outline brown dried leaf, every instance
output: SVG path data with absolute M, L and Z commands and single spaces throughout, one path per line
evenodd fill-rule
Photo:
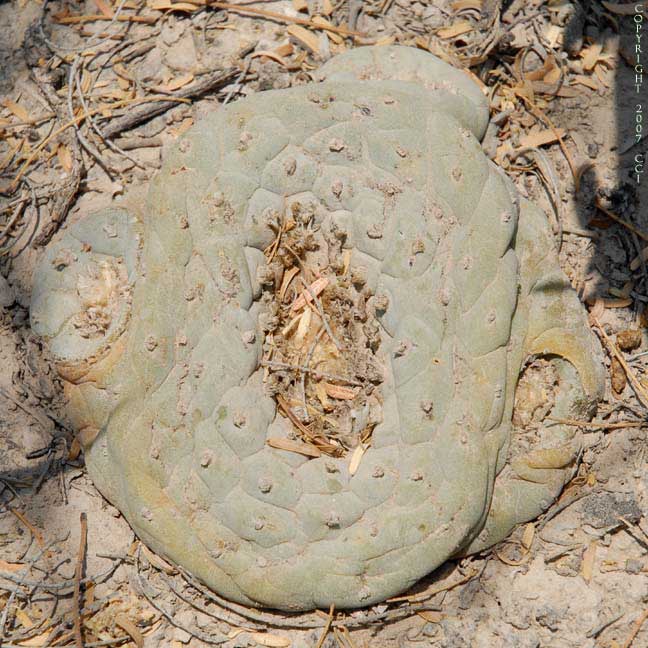
M 142 551 L 151 565 L 169 575 L 176 574 L 176 569 L 171 565 L 159 556 L 142 544 Z
M 144 644 L 144 639 L 142 634 L 135 624 L 124 614 L 122 613 L 116 615 L 115 620 L 115 624 L 121 628 L 131 637 L 138 648 L 143 648 Z
M 368 447 L 361 443 L 354 449 L 354 450 L 351 456 L 349 467 L 349 473 L 352 477 L 356 473 L 359 466 L 362 458 L 366 451 Z
M 449 27 L 445 27 L 438 30 L 436 33 L 438 37 L 445 40 L 455 38 L 468 32 L 473 31 L 474 27 L 469 21 L 463 20 L 455 23 Z
M 456 0 L 451 3 L 451 9 L 455 12 L 472 9 L 481 12 L 482 8 L 482 0 Z
M 444 615 L 440 612 L 432 610 L 425 610 L 417 612 L 418 615 L 426 621 L 430 623 L 440 623 L 444 619 Z
M 68 147 L 64 144 L 60 144 L 57 149 L 57 157 L 59 162 L 66 173 L 70 173 L 73 167 L 72 156 Z
M 333 407 L 330 402 L 324 386 L 321 382 L 317 382 L 319 383 L 315 383 L 315 391 L 316 395 L 322 406 L 325 411 L 330 411 Z
M 266 443 L 271 447 L 282 450 L 293 452 L 307 456 L 316 458 L 322 455 L 321 451 L 316 447 L 312 445 L 297 441 L 281 437 L 272 437 L 267 439 Z
M 312 19 L 312 23 L 325 27 L 333 27 L 333 24 L 328 20 L 322 16 L 314 16 Z M 335 33 L 327 29 L 327 35 L 333 43 L 340 44 L 344 42 L 344 38 L 338 34 Z
M 535 525 L 532 523 L 528 523 L 525 527 L 521 541 L 522 546 L 528 551 L 531 548 L 535 534 Z
M 29 121 L 30 119 L 29 113 L 24 107 L 17 103 L 9 99 L 3 99 L 2 103 L 11 113 L 17 117 L 22 121 Z
M 311 293 L 317 297 L 326 287 L 329 283 L 328 278 L 318 278 L 309 287 L 311 291 L 303 290 L 302 293 L 295 300 L 291 308 L 292 311 L 296 311 L 304 307 L 307 303 L 311 303 L 313 301 Z
M 291 25 L 286 28 L 286 31 L 290 37 L 296 41 L 301 45 L 318 56 L 320 52 L 319 47 L 319 38 L 310 31 L 299 25 Z
M 0 558 L 0 571 L 15 572 L 24 569 L 25 565 L 22 563 L 11 563 L 4 560 Z
M 596 42 L 580 51 L 583 59 L 582 63 L 584 71 L 591 71 L 595 66 L 601 57 L 603 46 L 601 42 Z
M 326 383 L 322 383 L 328 396 L 335 399 L 340 400 L 353 400 L 357 395 L 357 390 L 352 388 L 333 384 L 324 382 Z
M 581 568 L 581 574 L 586 583 L 589 584 L 591 580 L 593 572 L 595 557 L 596 557 L 597 543 L 596 541 L 591 541 L 584 553 L 583 556 Z
M 293 267 L 284 272 L 282 283 L 279 292 L 278 298 L 281 303 L 285 296 L 286 291 L 290 284 L 294 278 L 299 272 L 299 268 L 297 266 L 293 266 Z
M 554 129 L 546 129 L 530 133 L 520 138 L 520 144 L 524 147 L 538 147 L 559 142 L 559 137 L 564 137 L 566 130 L 561 128 Z
M 266 633 L 256 632 L 251 632 L 250 637 L 259 645 L 271 648 L 288 648 L 292 645 L 290 639 Z
M 571 85 L 575 85 L 577 84 L 585 86 L 593 90 L 598 90 L 599 86 L 598 84 L 592 77 L 583 75 L 575 75 L 571 77 Z
M 603 304 L 605 308 L 626 308 L 631 305 L 632 305 L 633 301 L 631 298 L 620 298 L 618 299 L 603 299 Z
M 201 5 L 196 5 L 189 3 L 182 2 L 174 3 L 170 2 L 170 0 L 148 0 L 147 6 L 152 9 L 159 11 L 178 11 L 193 12 L 199 9 Z
M 613 391 L 617 394 L 621 394 L 624 390 L 627 383 L 627 376 L 620 361 L 614 356 L 611 361 L 610 371 L 611 373 L 611 382 Z
M 97 7 L 101 14 L 108 18 L 112 18 L 114 16 L 114 12 L 108 3 L 103 0 L 94 0 Z
M 631 351 L 636 349 L 641 345 L 642 339 L 641 331 L 637 329 L 628 329 L 618 332 L 616 337 L 618 346 L 624 351 Z

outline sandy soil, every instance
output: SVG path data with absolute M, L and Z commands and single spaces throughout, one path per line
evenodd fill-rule
M 51 221 L 58 200 L 68 189 L 80 164 L 85 169 L 65 221 L 72 222 L 128 193 L 143 192 L 170 144 L 202 114 L 244 94 L 306 81 L 308 69 L 341 47 L 342 37 L 315 35 L 316 56 L 283 22 L 222 11 L 178 12 L 141 11 L 151 22 L 60 24 L 66 17 L 109 12 L 110 2 L 51 2 L 47 7 L 44 32 L 60 55 L 51 54 L 37 26 L 44 5 L 30 0 L 0 3 L 0 92 L 5 103 L 0 115 L 0 189 L 6 192 L 21 163 L 54 126 L 52 121 L 14 126 L 51 112 L 52 91 L 59 124 L 65 122 L 67 77 L 78 47 L 101 46 L 94 32 L 123 33 L 118 41 L 149 49 L 137 58 L 112 64 L 90 94 L 126 98 L 134 91 L 176 92 L 204 72 L 240 65 L 240 83 L 221 87 L 189 105 L 182 104 L 117 136 L 128 157 L 108 149 L 84 128 L 110 175 L 76 142 L 72 128 L 50 143 L 28 171 L 17 193 L 0 195 L 0 433 L 0 645 L 73 646 L 78 604 L 74 590 L 84 513 L 87 517 L 83 623 L 86 645 L 201 646 L 225 642 L 225 646 L 364 647 L 624 647 L 648 646 L 648 472 L 645 429 L 621 423 L 645 421 L 646 407 L 617 361 L 608 363 L 613 382 L 596 418 L 609 427 L 585 429 L 586 448 L 577 477 L 545 517 L 520 529 L 492 552 L 450 563 L 415 587 L 409 599 L 342 616 L 321 642 L 328 614 L 287 617 L 263 612 L 257 620 L 189 586 L 177 572 L 138 545 L 124 518 L 94 490 L 67 424 L 61 388 L 42 346 L 30 331 L 28 316 L 31 272 L 43 249 L 35 242 Z M 388 38 L 434 51 L 459 62 L 466 43 L 476 53 L 499 28 L 504 34 L 499 46 L 471 70 L 489 86 L 514 87 L 514 57 L 527 46 L 546 57 L 552 46 L 563 64 L 569 91 L 549 100 L 536 87 L 532 99 L 565 134 L 565 147 L 582 180 L 577 192 L 568 161 L 557 142 L 541 145 L 542 155 L 532 155 L 546 182 L 518 157 L 513 164 L 507 152 L 523 145 L 525 135 L 546 131 L 518 95 L 494 91 L 493 114 L 500 119 L 485 145 L 512 174 L 521 190 L 551 213 L 552 176 L 562 236 L 561 262 L 570 279 L 613 343 L 625 329 L 638 331 L 634 345 L 617 339 L 631 373 L 646 390 L 647 334 L 648 273 L 644 262 L 631 263 L 648 242 L 648 181 L 635 174 L 635 157 L 646 152 L 645 141 L 632 147 L 638 105 L 648 97 L 643 85 L 635 93 L 635 19 L 588 2 L 584 12 L 568 2 L 510 2 L 503 21 L 476 21 L 474 13 L 451 17 L 448 3 L 399 1 L 374 3 L 338 2 L 328 20 L 364 32 L 363 43 Z M 438 30 L 467 19 L 483 38 L 440 37 Z M 290 2 L 253 3 L 253 7 L 309 18 Z M 29 68 L 51 69 L 48 83 L 36 83 Z M 594 206 L 597 197 L 627 225 L 612 219 Z M 31 201 L 33 186 L 39 209 L 30 204 L 18 213 L 13 200 Z M 275 60 L 249 54 L 264 51 L 282 52 Z M 312 2 L 308 8 L 325 13 L 331 5 Z M 540 66 L 536 54 L 530 55 L 526 69 Z M 416 601 L 424 601 L 426 611 L 415 612 Z

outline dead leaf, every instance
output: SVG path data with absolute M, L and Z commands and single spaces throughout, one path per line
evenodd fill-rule
M 162 92 L 166 92 L 171 93 L 189 84 L 194 80 L 194 75 L 191 73 L 179 76 L 167 83 L 153 88 L 155 91 Z
M 610 369 L 611 377 L 611 383 L 613 391 L 617 394 L 621 394 L 624 390 L 627 383 L 627 376 L 620 361 L 616 357 L 612 357 Z
M 114 15 L 113 11 L 109 4 L 104 1 L 106 0 L 94 0 L 97 7 L 101 14 L 111 19 Z
M 22 121 L 29 121 L 30 119 L 29 112 L 22 106 L 16 102 L 9 99 L 3 99 L 2 103 L 11 113 L 17 117 Z
M 597 81 L 593 78 L 588 76 L 582 75 L 573 75 L 570 80 L 572 86 L 577 84 L 585 86 L 593 90 L 598 90 L 598 85 Z
M 329 383 L 322 383 L 328 396 L 335 399 L 340 400 L 353 400 L 357 395 L 357 391 L 349 387 L 342 386 Z
M 321 451 L 315 446 L 301 442 L 281 437 L 271 437 L 266 440 L 267 445 L 274 448 L 291 452 L 293 452 L 307 456 L 316 458 L 321 456 Z
M 474 30 L 473 25 L 468 21 L 462 20 L 464 21 L 459 21 L 450 26 L 439 29 L 436 33 L 438 37 L 445 40 L 454 38 Z
M 325 27 L 333 27 L 333 24 L 328 20 L 322 16 L 314 16 L 311 20 L 313 24 Z M 338 34 L 334 33 L 333 31 L 327 30 L 327 34 L 328 38 L 336 44 L 340 44 L 344 42 L 344 38 Z
M 633 301 L 631 298 L 621 298 L 617 299 L 604 299 L 602 300 L 604 308 L 626 308 L 632 305 Z
M 0 571 L 16 572 L 19 571 L 25 567 L 24 563 L 11 563 L 4 560 L 0 559 Z
M 528 523 L 525 527 L 522 537 L 521 542 L 522 546 L 528 551 L 532 545 L 535 533 L 535 525 L 532 523 Z
M 199 5 L 195 5 L 190 3 L 180 2 L 174 3 L 169 0 L 148 0 L 147 6 L 152 9 L 159 11 L 178 11 L 193 12 L 200 8 Z
M 121 613 L 115 617 L 115 624 L 125 631 L 133 640 L 138 648 L 143 648 L 144 643 L 144 639 L 142 634 L 133 621 L 131 621 L 125 614 Z
M 301 45 L 310 51 L 314 54 L 318 55 L 320 54 L 319 45 L 319 38 L 310 31 L 299 25 L 291 25 L 286 28 L 288 35 L 298 42 Z
M 454 0 L 456 1 L 451 3 L 451 9 L 455 12 L 472 9 L 477 11 L 481 13 L 482 7 L 482 0 Z
M 73 167 L 72 156 L 68 147 L 64 144 L 60 144 L 57 149 L 57 157 L 60 164 L 64 171 L 70 173 Z
M 530 133 L 520 138 L 520 144 L 524 147 L 538 147 L 558 142 L 560 137 L 564 137 L 566 130 L 561 128 L 547 129 Z
M 48 641 L 52 631 L 47 629 L 46 631 L 29 639 L 21 640 L 20 645 L 25 647 L 36 648 L 40 648 L 48 645 Z
M 368 447 L 361 443 L 354 449 L 354 450 L 351 456 L 349 467 L 349 473 L 352 477 L 356 473 L 359 466 L 362 458 Z
M 332 411 L 333 407 L 330 402 L 324 386 L 320 381 L 315 384 L 315 391 L 316 395 L 322 406 L 325 411 Z
M 444 619 L 444 615 L 440 612 L 432 610 L 417 611 L 417 615 L 424 619 L 426 621 L 430 623 L 440 623 Z
M 297 266 L 293 266 L 293 267 L 286 271 L 284 273 L 281 286 L 279 292 L 278 298 L 281 303 L 285 296 L 286 291 L 290 284 L 294 278 L 299 272 L 299 268 Z
M 590 542 L 583 555 L 581 570 L 581 574 L 586 583 L 589 584 L 592 578 L 593 570 L 597 547 L 597 543 L 595 540 Z
M 631 263 L 629 268 L 633 271 L 636 271 L 641 265 L 642 261 L 648 261 L 648 247 L 642 248 L 641 254 L 634 258 Z
M 288 648 L 291 646 L 291 642 L 288 638 L 266 633 L 252 632 L 249 636 L 260 645 L 271 648 Z
M 292 4 L 295 11 L 299 12 L 308 11 L 308 7 L 307 0 L 292 0 Z
M 581 55 L 583 59 L 582 63 L 584 71 L 591 71 L 598 61 L 603 49 L 602 43 L 598 42 L 594 42 L 590 46 L 583 49 Z
M 328 285 L 330 281 L 326 278 L 318 278 L 310 286 L 308 291 L 304 290 L 299 297 L 296 298 L 291 308 L 292 311 L 296 311 L 304 307 L 307 303 L 311 303 L 313 300 L 312 294 L 317 297 Z
M 260 50 L 253 52 L 250 56 L 250 58 L 265 57 L 274 61 L 285 67 L 288 66 L 287 62 L 279 55 L 275 51 L 267 50 Z
M 159 556 L 153 552 L 144 545 L 142 545 L 142 551 L 149 562 L 153 566 L 162 571 L 168 575 L 176 574 L 176 569 L 171 565 Z

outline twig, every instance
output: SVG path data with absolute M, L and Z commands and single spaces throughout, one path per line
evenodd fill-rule
M 85 560 L 87 541 L 87 516 L 85 512 L 80 513 L 80 538 L 75 573 L 74 598 L 75 604 L 73 613 L 74 617 L 74 630 L 75 640 L 77 648 L 84 648 L 84 642 L 82 633 L 81 616 L 82 601 L 81 584 L 83 573 Z
M 151 606 L 159 612 L 171 625 L 180 629 L 199 640 L 211 645 L 220 645 L 230 640 L 227 636 L 216 638 L 211 637 L 211 636 L 193 629 L 177 621 L 172 614 L 168 612 L 159 604 L 153 600 L 153 596 L 147 592 L 148 588 L 154 589 L 150 583 L 145 583 L 142 577 L 138 549 L 136 565 L 137 567 L 136 574 L 136 578 L 141 591 Z
M 592 317 L 592 322 L 600 333 L 609 351 L 619 362 L 622 366 L 640 401 L 646 407 L 648 407 L 648 393 L 636 376 L 631 368 L 615 344 L 607 334 L 596 317 Z
M 185 102 L 189 99 L 193 99 L 203 95 L 212 90 L 229 82 L 239 72 L 234 68 L 224 71 L 219 71 L 206 75 L 194 83 L 181 89 L 172 95 L 150 99 L 151 102 L 157 102 L 155 106 L 142 106 L 133 110 L 122 116 L 111 120 L 110 124 L 102 130 L 104 137 L 109 138 L 144 122 L 167 111 L 179 102 Z M 90 111 L 94 113 L 101 111 Z M 147 102 L 142 99 L 142 103 Z
M 262 360 L 260 364 L 268 367 L 302 372 L 345 383 L 354 386 L 358 386 L 363 387 L 362 383 L 353 379 L 335 374 L 324 372 L 301 365 L 295 365 L 278 361 L 266 360 Z
M 648 421 L 630 421 L 610 423 L 601 421 L 592 421 L 588 422 L 569 418 L 561 418 L 549 416 L 547 419 L 560 424 L 595 429 L 613 429 L 636 428 L 648 427 Z
M 328 634 L 332 624 L 335 606 L 331 604 L 327 621 L 323 629 L 319 639 L 317 643 L 316 648 L 322 648 L 325 639 Z
M 265 10 L 248 6 L 244 6 L 222 2 L 206 2 L 203 0 L 189 0 L 189 3 L 198 6 L 202 6 L 206 5 L 213 8 L 221 9 L 238 13 L 254 15 L 289 23 L 307 26 L 316 29 L 328 31 L 346 36 L 364 36 L 363 33 L 330 24 L 320 24 L 304 18 L 293 17 L 277 12 Z
M 305 360 L 306 367 L 308 368 L 314 352 L 324 332 L 324 329 L 320 329 L 312 343 Z M 304 408 L 304 412 L 307 418 L 308 416 L 308 406 L 306 398 L 305 382 L 307 374 L 311 372 L 301 372 L 300 389 Z
M 648 609 L 646 609 L 636 621 L 634 625 L 630 634 L 622 646 L 622 648 L 630 648 L 631 645 L 641 629 L 642 626 L 648 617 Z
M 622 225 L 635 234 L 644 241 L 648 241 L 648 235 L 627 221 L 618 216 L 608 209 L 603 205 L 598 197 L 597 197 L 595 202 L 595 206 L 613 220 Z

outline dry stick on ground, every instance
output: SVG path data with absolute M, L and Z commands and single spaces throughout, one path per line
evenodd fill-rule
M 646 609 L 636 621 L 629 636 L 623 644 L 622 648 L 630 648 L 635 639 L 644 623 L 648 617 L 648 609 Z
M 648 427 L 648 421 L 624 421 L 612 423 L 600 421 L 592 421 L 588 422 L 569 418 L 561 418 L 549 416 L 547 419 L 560 424 L 575 426 L 592 429 L 612 429 L 610 430 L 629 428 L 639 428 Z
M 619 362 L 623 368 L 629 380 L 632 385 L 637 396 L 642 404 L 648 408 L 648 393 L 636 376 L 632 369 L 629 365 L 616 345 L 607 334 L 597 318 L 592 317 L 592 322 L 600 333 L 609 351 Z
M 271 368 L 285 369 L 291 371 L 308 373 L 320 377 L 338 381 L 354 386 L 362 386 L 364 385 L 360 382 L 351 378 L 314 369 L 308 367 L 303 365 L 295 365 L 283 362 L 270 360 L 262 360 L 260 364 Z
M 87 517 L 85 512 L 80 513 L 80 539 L 75 572 L 74 599 L 74 630 L 75 640 L 77 648 L 84 648 L 84 644 L 81 625 L 82 623 L 81 615 L 82 601 L 81 583 L 83 574 L 86 552 L 87 538 Z
M 34 246 L 43 246 L 47 244 L 66 217 L 79 189 L 83 172 L 83 162 L 78 140 L 67 131 L 63 136 L 64 141 L 70 151 L 72 160 L 72 168 L 61 185 L 60 189 L 55 195 L 50 213 L 49 222 L 44 225 L 40 233 L 33 241 Z M 61 102 L 55 91 L 49 74 L 38 68 L 32 68 L 32 75 L 42 94 L 59 119 L 64 122 L 64 110 L 61 106 Z M 23 173 L 19 172 L 13 182 L 19 181 Z M 24 164 L 21 171 L 27 168 Z
M 316 23 L 308 19 L 289 16 L 282 13 L 251 7 L 215 1 L 195 0 L 188 0 L 188 3 L 199 7 L 203 7 L 207 6 L 212 8 L 221 9 L 238 13 L 258 16 L 287 23 L 302 25 L 316 29 L 328 31 L 346 36 L 365 36 L 360 32 L 333 25 Z
M 186 582 L 193 587 L 206 598 L 219 606 L 236 614 L 244 619 L 279 628 L 301 629 L 299 630 L 323 628 L 327 622 L 327 619 L 317 618 L 313 619 L 314 613 L 294 614 L 291 620 L 291 616 L 262 612 L 224 599 L 202 585 L 192 576 L 183 570 L 178 570 Z M 438 611 L 437 606 L 423 605 L 406 605 L 378 613 L 365 613 L 364 617 L 356 616 L 352 617 L 344 615 L 342 619 L 336 619 L 331 623 L 332 627 L 346 626 L 348 628 L 365 627 L 383 621 L 392 622 L 415 614 L 422 611 Z
M 645 241 L 648 241 L 648 234 L 647 234 L 636 227 L 632 224 L 618 216 L 612 212 L 603 205 L 598 197 L 595 202 L 596 207 L 604 213 L 610 218 L 616 222 L 622 225 L 632 232 Z
M 335 606 L 331 604 L 327 621 L 323 629 L 317 644 L 315 648 L 322 648 L 325 639 L 328 634 L 332 624 Z
M 109 138 L 121 133 L 165 112 L 182 101 L 197 98 L 230 82 L 240 71 L 235 68 L 224 71 L 217 71 L 206 75 L 194 83 L 183 88 L 165 98 L 158 98 L 155 105 L 144 105 L 134 109 L 122 116 L 112 119 L 106 128 L 102 129 L 103 137 Z

